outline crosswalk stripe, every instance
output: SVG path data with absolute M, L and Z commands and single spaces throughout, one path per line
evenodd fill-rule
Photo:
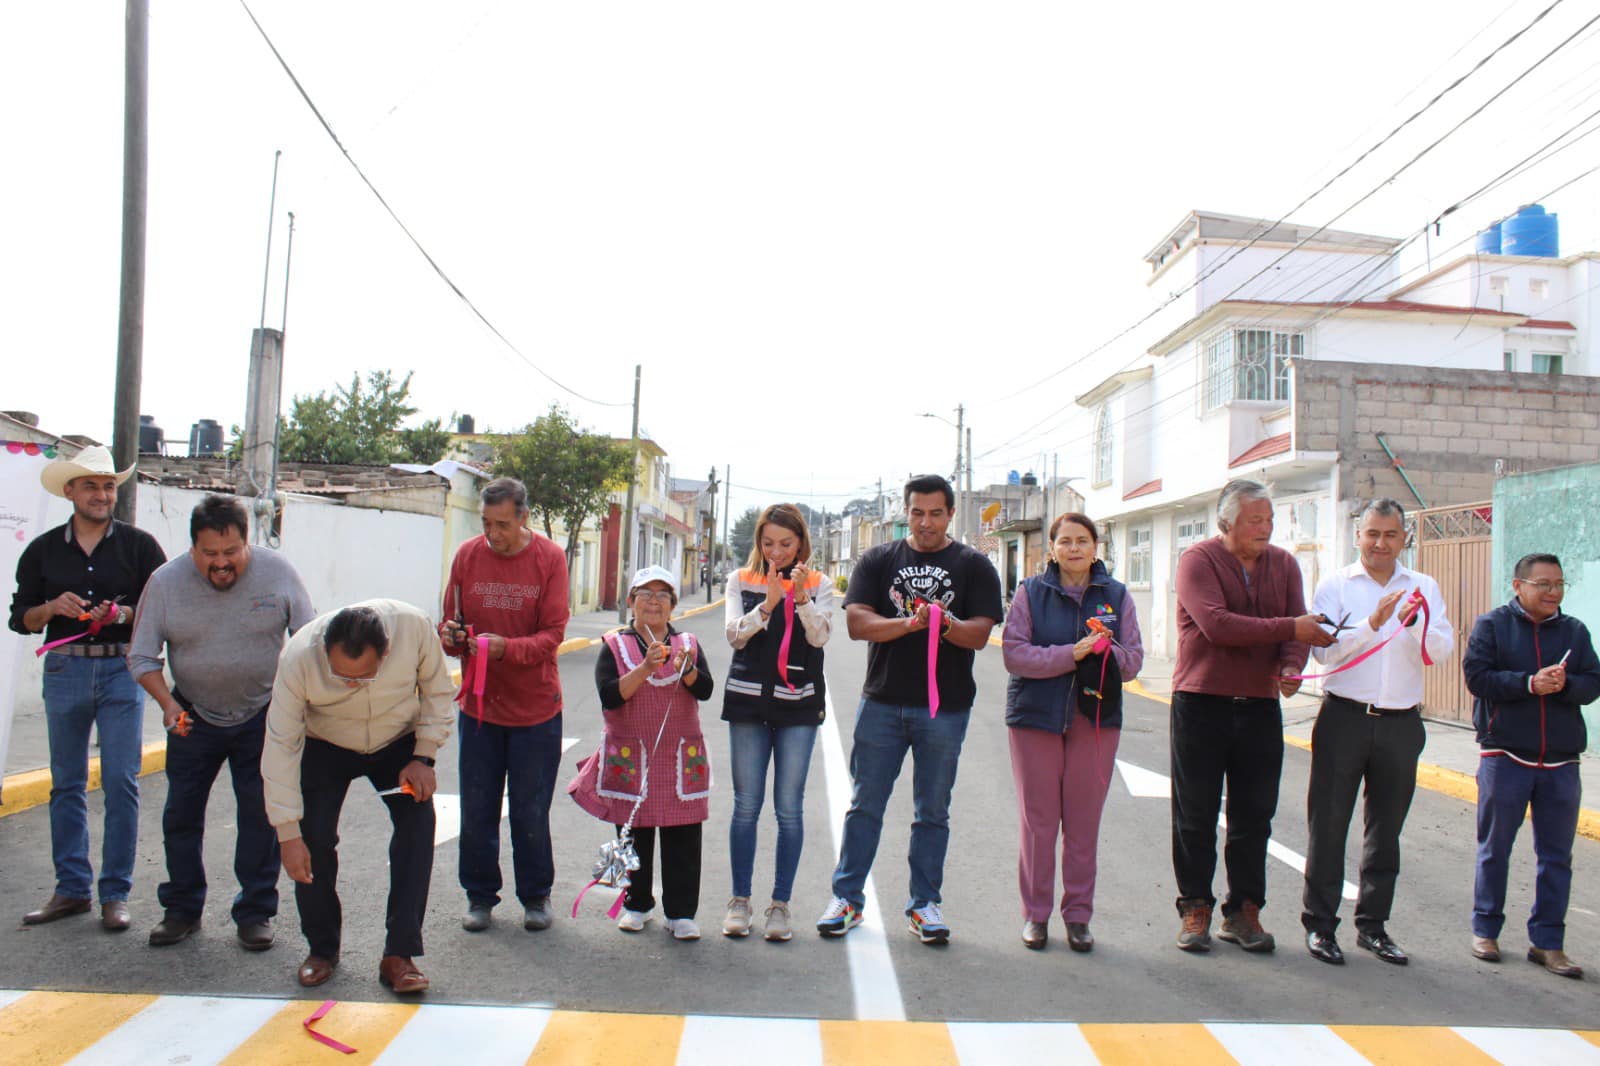
M 969 1022 L 971 1023 L 946 1023 L 961 1066 L 1011 1066 L 1032 1061 L 1048 1062 L 1054 1066 L 1096 1066 L 1099 1060 L 1076 1024 L 1056 1022 L 1014 1023 Z
M 1600 1049 L 1572 1032 L 1515 1028 L 1455 1027 L 1455 1032 L 1505 1066 L 1540 1066 L 1551 1063 L 1574 1064 L 1600 1064 Z
M 364 1066 L 373 1062 L 418 1009 L 416 1004 L 387 1003 L 381 1004 L 340 1001 L 316 1026 L 319 1031 L 356 1049 L 356 1053 L 337 1058 L 341 1066 Z M 306 1061 L 322 1048 L 304 1029 L 302 1022 L 318 1008 L 317 1000 L 294 1000 L 283 1006 L 222 1062 L 226 1066 L 280 1066 L 284 1063 Z
M 1187 1066 L 1233 1066 L 1234 1060 L 1203 1024 L 1152 1024 L 1148 1025 L 1082 1024 L 1079 1029 L 1103 1066 L 1156 1066 L 1180 1061 Z
M 1283 1024 L 1211 1023 L 1205 1027 L 1242 1066 L 1279 1066 L 1286 1061 L 1301 1066 L 1365 1066 L 1366 1060 L 1347 1043 L 1323 1026 Z
M 875 1066 L 960 1066 L 947 1027 L 941 1023 L 886 1021 L 823 1021 L 819 1023 L 825 1065 L 830 1066 L 850 1066 L 869 1062 Z
M 415 1066 L 420 1063 L 457 1061 L 469 1049 L 472 1066 L 519 1066 L 528 1061 L 539 1041 L 553 1011 L 539 1008 L 508 1009 L 499 1007 L 434 1005 L 423 1004 L 375 1060 L 375 1066 Z
M 163 995 L 71 1060 L 68 1066 L 118 1066 L 138 1062 L 183 1062 L 187 1066 L 215 1066 L 282 1008 L 283 1000 L 210 998 Z
M 824 1059 L 818 1022 L 807 1019 L 783 1019 L 692 1015 L 686 1019 L 677 1054 L 677 1066 L 749 1066 L 758 1048 L 761 1066 L 822 1066 Z
M 549 1018 L 534 1053 L 527 1061 L 530 1066 L 567 1066 L 571 1064 L 627 1062 L 629 1066 L 675 1066 L 678 1048 L 684 1027 L 684 1018 L 676 1016 L 566 1011 L 556 1011 Z
M 0 1010 L 26 995 L 30 993 L 20 990 L 0 990 Z
M 1410 1066 L 1424 1062 L 1442 1062 L 1457 1066 L 1491 1063 L 1495 1060 L 1449 1028 L 1418 1026 L 1331 1026 L 1332 1031 L 1347 1042 L 1375 1066 Z
M 1600 1031 L 1580 1031 L 1574 1031 L 1574 1035 L 1600 1048 Z
M 4 1049 L 5 1061 L 12 1066 L 53 1066 L 64 1063 L 114 1030 L 155 1000 L 156 996 L 56 992 L 40 991 L 26 994 L 0 1011 L 0 1048 Z

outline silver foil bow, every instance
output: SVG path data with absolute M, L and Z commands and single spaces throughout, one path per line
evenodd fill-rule
M 631 873 L 639 869 L 640 863 L 633 844 L 630 831 L 624 829 L 622 835 L 601 845 L 593 875 L 599 885 L 625 890 L 631 885 Z

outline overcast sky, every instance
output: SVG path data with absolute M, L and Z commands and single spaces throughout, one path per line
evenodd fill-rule
M 1150 307 L 1142 255 L 1192 208 L 1277 218 L 1550 4 L 1548 0 L 1153 3 L 540 3 L 511 0 L 252 0 L 252 8 L 350 152 L 437 261 L 532 363 L 597 405 L 556 387 L 489 333 L 431 269 L 341 157 L 235 0 L 155 0 L 151 28 L 149 233 L 143 407 L 177 440 L 197 418 L 242 422 L 250 330 L 260 322 L 273 150 L 282 150 L 266 321 L 283 318 L 284 212 L 297 216 L 288 307 L 285 397 L 324 390 L 375 367 L 411 372 L 419 417 L 472 413 L 481 429 L 512 429 L 559 401 L 587 426 L 626 436 L 634 363 L 643 365 L 643 424 L 688 478 L 732 464 L 736 508 L 791 497 L 835 508 L 873 482 L 953 465 L 954 429 L 916 415 L 968 405 L 981 484 L 1065 444 L 1047 435 L 983 454 L 1139 354 L 1135 336 L 1036 390 L 1001 400 L 1117 333 Z M 117 324 L 122 117 L 123 3 L 11 4 L 0 76 L 6 217 L 0 311 L 6 339 L 0 407 L 38 412 L 46 429 L 109 439 Z M 1600 39 L 1591 29 L 1336 226 L 1401 237 L 1600 106 Z M 1293 219 L 1324 224 L 1599 12 L 1596 0 L 1564 0 L 1537 27 Z M 1600 161 L 1600 137 L 1591 137 L 1448 219 L 1433 254 Z M 1561 216 L 1563 253 L 1600 248 L 1600 174 L 1544 201 Z

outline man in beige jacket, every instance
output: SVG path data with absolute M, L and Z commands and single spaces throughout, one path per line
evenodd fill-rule
M 387 937 L 379 972 L 380 982 L 400 994 L 426 991 L 429 982 L 411 960 L 424 952 L 421 933 L 433 863 L 435 756 L 451 732 L 453 684 L 431 620 L 415 607 L 393 600 L 369 600 L 317 618 L 292 636 L 281 655 L 267 718 L 262 768 L 267 815 L 279 838 L 283 867 L 295 884 L 296 903 L 310 951 L 297 973 L 300 985 L 310 988 L 328 981 L 339 959 L 342 915 L 336 887 L 338 818 L 351 781 L 364 776 L 384 796 L 393 827 L 389 851 L 390 888 L 387 907 Z

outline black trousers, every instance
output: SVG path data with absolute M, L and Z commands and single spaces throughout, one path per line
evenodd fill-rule
M 1179 905 L 1197 902 L 1212 906 L 1216 901 L 1211 889 L 1216 865 L 1216 833 L 1225 785 L 1227 794 L 1225 860 L 1229 893 L 1221 908 L 1224 915 L 1234 915 L 1246 900 L 1264 907 L 1267 847 L 1277 803 L 1284 748 L 1281 709 L 1277 699 L 1243 699 L 1181 692 L 1174 692 L 1170 713 L 1172 846 Z
M 311 953 L 330 959 L 338 957 L 341 940 L 342 911 L 337 889 L 338 865 L 338 822 L 349 784 L 365 776 L 378 791 L 398 786 L 398 775 L 412 757 L 415 737 L 409 733 L 373 753 L 362 754 L 313 738 L 306 738 L 301 767 L 301 789 L 305 808 L 300 830 L 311 857 L 313 884 L 295 883 L 296 903 Z M 404 794 L 384 798 L 392 824 L 389 852 L 389 892 L 387 906 L 385 955 L 412 957 L 423 955 L 422 925 L 427 903 L 434 853 L 435 810 L 431 799 L 423 804 Z
M 1313 754 L 1307 802 L 1309 837 L 1302 920 L 1306 929 L 1331 934 L 1337 928 L 1347 839 L 1358 792 L 1365 783 L 1363 843 L 1355 924 L 1363 932 L 1381 931 L 1390 914 L 1400 865 L 1399 839 L 1415 790 L 1418 759 L 1425 745 L 1426 732 L 1418 712 L 1369 716 L 1364 706 L 1330 695 L 1324 697 L 1312 737 Z
M 635 827 L 631 831 L 640 867 L 632 876 L 623 904 L 629 910 L 648 912 L 654 908 L 656 901 L 653 890 L 656 835 L 660 835 L 662 856 L 661 871 L 663 913 L 667 919 L 696 918 L 700 889 L 702 849 L 702 823 L 667 827 Z

